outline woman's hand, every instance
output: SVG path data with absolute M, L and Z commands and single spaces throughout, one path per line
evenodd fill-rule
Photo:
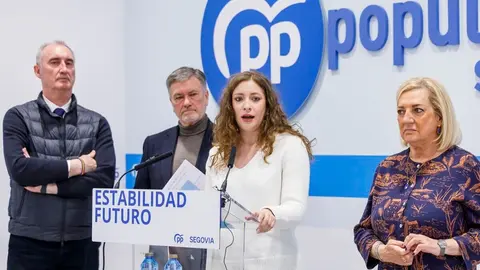
M 379 256 L 381 261 L 384 262 L 391 263 L 404 266 L 408 266 L 412 264 L 414 257 L 412 253 L 405 249 L 404 242 L 396 240 L 390 239 L 386 245 L 379 246 Z
M 428 253 L 437 256 L 441 255 L 440 254 L 440 248 L 437 243 L 437 240 L 428 237 L 423 235 L 410 233 L 405 239 L 404 242 L 405 247 L 415 255 L 416 255 L 421 252 Z
M 257 228 L 257 233 L 262 233 L 270 231 L 274 226 L 276 222 L 276 219 L 272 212 L 268 209 L 262 209 L 258 212 L 253 213 L 253 216 L 245 218 L 248 220 L 258 220 L 259 224 Z

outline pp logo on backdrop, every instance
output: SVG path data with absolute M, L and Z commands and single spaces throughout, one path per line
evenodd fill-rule
M 184 240 L 183 235 L 184 234 L 175 234 L 174 237 L 174 242 L 179 244 L 183 243 Z
M 318 0 L 237 0 L 233 1 L 223 0 L 207 1 L 203 20 L 201 36 L 201 53 L 203 66 L 209 87 L 215 100 L 219 102 L 223 90 L 230 76 L 241 71 L 256 70 L 261 72 L 270 78 L 279 94 L 284 109 L 288 117 L 293 116 L 307 99 L 315 84 L 322 58 L 324 30 L 321 8 Z

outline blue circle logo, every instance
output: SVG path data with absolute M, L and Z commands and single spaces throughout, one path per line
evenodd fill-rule
M 271 80 L 279 94 L 283 108 L 290 119 L 302 106 L 310 94 L 315 84 L 322 58 L 324 42 L 324 32 L 322 12 L 319 0 L 244 0 L 240 1 L 220 0 L 208 1 L 204 14 L 201 35 L 201 53 L 203 68 L 207 78 L 207 84 L 215 100 L 219 102 L 223 90 L 230 76 L 236 73 L 247 70 L 256 70 L 263 73 Z

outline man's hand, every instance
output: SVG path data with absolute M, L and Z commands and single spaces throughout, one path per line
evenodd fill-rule
M 24 155 L 26 158 L 30 158 L 29 154 L 26 148 L 22 148 L 22 151 Z
M 58 188 L 56 184 L 54 183 L 49 183 L 44 189 L 44 193 L 46 194 L 50 194 L 54 195 L 58 193 Z M 26 186 L 28 187 L 23 187 L 27 190 L 34 193 L 42 193 L 42 186 Z M 25 147 L 21 149 L 25 157 L 26 158 L 30 158 L 30 156 L 26 148 Z
M 80 157 L 78 158 L 80 159 L 84 162 L 85 166 L 85 173 L 91 172 L 95 170 L 97 167 L 97 163 L 95 159 L 94 158 L 96 153 L 95 150 L 92 150 L 89 154 L 85 155 L 83 155 Z
M 46 186 L 45 193 L 43 194 L 47 194 L 56 195 L 58 192 L 58 188 L 56 184 L 55 183 L 51 183 L 47 185 Z M 42 186 L 26 186 L 28 187 L 23 187 L 27 190 L 34 193 L 42 193 Z
M 82 168 L 83 166 L 84 173 L 92 172 L 93 171 L 97 168 L 97 164 L 94 158 L 96 153 L 93 149 L 89 154 L 80 156 L 78 159 L 69 160 L 70 164 L 69 178 L 74 176 L 81 175 L 82 173 Z M 83 163 L 84 165 L 81 164 Z

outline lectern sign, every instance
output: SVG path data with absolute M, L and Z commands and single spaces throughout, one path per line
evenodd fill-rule
M 220 193 L 215 191 L 192 191 L 139 190 L 123 189 L 94 189 L 92 196 L 92 235 L 93 241 L 170 246 L 219 249 L 220 199 Z

